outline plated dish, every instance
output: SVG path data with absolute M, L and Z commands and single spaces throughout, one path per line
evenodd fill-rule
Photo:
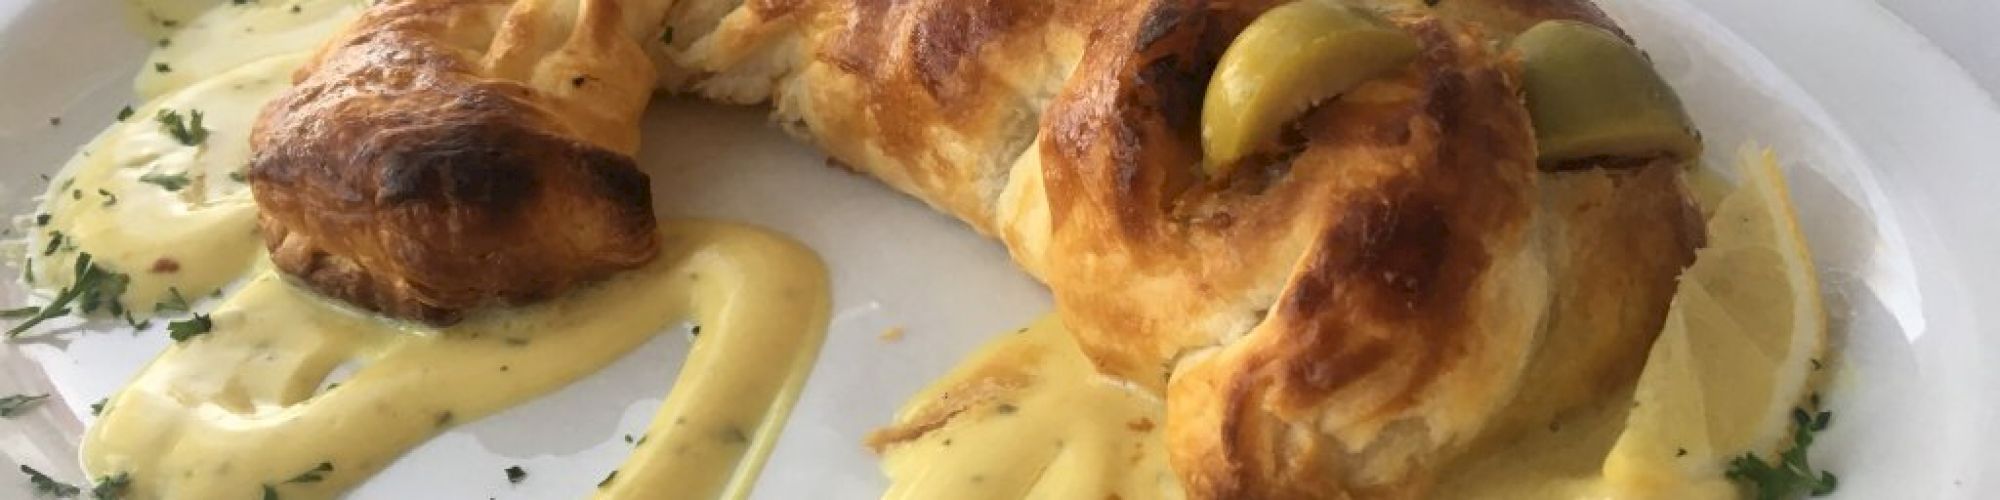
M 1773 161 L 1754 151 L 1717 181 L 1689 168 L 1700 144 L 1676 101 L 1614 24 L 1586 4 L 1565 10 L 1570 22 L 1428 6 L 1182 6 L 1018 13 L 907 5 L 873 15 L 839 3 L 721 8 L 586 2 L 573 11 L 560 5 L 394 2 L 367 8 L 330 1 L 318 18 L 297 9 L 219 6 L 175 33 L 262 31 L 300 42 L 299 53 L 193 66 L 231 69 L 171 83 L 51 180 L 46 217 L 33 216 L 34 279 L 69 300 L 22 314 L 105 313 L 134 323 L 163 310 L 191 310 L 166 326 L 178 344 L 110 401 L 84 448 L 90 477 L 144 495 L 335 494 L 426 436 L 579 377 L 686 314 L 666 309 L 634 317 L 632 304 L 689 304 L 702 331 L 682 380 L 628 464 L 600 483 L 602 495 L 645 495 L 673 483 L 694 496 L 741 494 L 778 431 L 827 319 L 824 271 L 802 247 L 745 227 L 655 220 L 631 155 L 639 113 L 654 82 L 721 100 L 774 101 L 780 122 L 824 147 L 845 166 L 879 177 L 1008 244 L 1017 262 L 1055 291 L 1059 319 L 993 348 L 1049 352 L 1010 362 L 985 354 L 873 440 L 891 465 L 892 496 L 1095 495 L 1241 497 L 1448 495 L 1497 451 L 1529 450 L 1542 428 L 1609 435 L 1599 469 L 1526 483 L 1529 492 L 1735 492 L 1765 460 L 1811 434 L 1788 432 L 1821 356 L 1817 283 Z M 204 436 L 346 413 L 379 411 L 390 438 L 259 461 L 247 472 L 203 450 Z M 1131 432 L 1072 445 L 1084 453 L 1135 444 L 1136 465 L 1019 481 L 979 467 L 1049 467 L 1001 416 L 1050 418 Z M 984 432 L 1022 448 L 953 470 L 921 448 Z M 993 27 L 953 64 L 931 64 L 934 23 Z M 262 90 L 275 105 L 226 117 L 200 99 Z M 1537 100 L 1580 80 L 1627 82 L 1594 102 Z M 1296 54 L 1266 54 L 1254 40 L 1325 32 L 1330 40 Z M 1006 92 L 1047 99 L 1025 119 L 1002 98 L 935 100 L 944 92 Z M 1026 402 L 1050 397 L 1130 403 L 1099 416 Z M 1761 359 L 1714 360 L 1716 332 L 1758 345 Z M 1353 60 L 1356 53 L 1381 56 L 1329 78 L 1292 79 L 1289 72 Z M 548 368 L 483 391 L 467 381 L 526 365 Z M 254 277 L 210 309 L 189 301 L 249 272 Z M 319 387 L 328 371 L 352 358 L 370 362 L 340 387 Z M 1020 53 L 1052 77 L 991 70 Z M 1733 374 L 1725 395 L 1686 389 L 1714 373 Z M 1809 490 L 1832 482 L 1808 466 L 1790 472 Z M 792 365 L 743 369 L 745 356 L 800 360 Z M 1634 108 L 1600 124 L 1585 109 Z M 218 475 L 146 476 L 157 469 L 210 470 Z M 298 16 L 288 30 L 244 23 Z M 1591 76 L 1537 80 L 1536 68 Z M 298 87 L 269 77 L 297 65 Z M 1226 97 L 1229 82 L 1250 86 L 1248 97 Z M 701 400 L 704 379 L 728 388 Z M 1814 409 L 1799 427 L 1824 427 Z

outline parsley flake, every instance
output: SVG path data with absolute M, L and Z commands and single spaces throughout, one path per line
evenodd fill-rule
M 78 487 L 57 481 L 43 473 L 26 465 L 20 465 L 19 470 L 27 476 L 36 493 L 61 498 L 73 498 L 82 491 Z
M 312 469 L 302 473 L 295 477 L 286 481 L 289 484 L 315 483 L 323 480 L 325 474 L 332 472 L 334 469 L 332 462 L 322 462 Z
M 195 314 L 191 319 L 170 322 L 167 326 L 172 340 L 176 342 L 183 342 L 198 336 L 204 335 L 212 331 L 213 325 L 211 317 L 203 314 Z
M 1767 462 L 1750 452 L 1731 460 L 1725 474 L 1728 478 L 1741 482 L 1752 491 L 1756 500 L 1778 500 L 1798 497 L 1801 493 L 1816 497 L 1830 494 L 1838 487 L 1838 478 L 1830 472 L 1816 469 L 1812 466 L 1807 455 L 1817 433 L 1824 430 L 1830 425 L 1831 413 L 1826 411 L 1809 412 L 1803 408 L 1795 408 L 1792 414 L 1793 426 L 1793 442 L 1791 448 L 1782 452 L 1775 462 Z M 1813 395 L 1813 408 L 1817 411 L 1817 395 Z
M 192 182 L 185 173 L 167 174 L 150 173 L 142 176 L 139 180 L 143 182 L 157 185 L 168 191 L 178 191 L 184 188 Z
M 48 396 L 47 394 L 33 395 L 18 394 L 0 397 L 0 417 L 11 418 L 18 416 L 40 405 Z
M 195 146 L 201 144 L 208 136 L 209 130 L 203 127 L 203 113 L 198 110 L 190 110 L 184 119 L 180 112 L 168 109 L 162 109 L 157 112 L 156 119 L 163 128 L 179 142 L 187 146 Z
M 75 276 L 71 286 L 62 290 L 47 304 L 39 307 L 34 314 L 7 331 L 6 336 L 11 337 L 17 336 L 43 321 L 69 314 L 72 310 L 70 306 L 75 302 L 78 311 L 88 314 L 101 306 L 106 306 L 113 316 L 121 315 L 125 309 L 119 299 L 129 284 L 129 276 L 106 269 L 94 263 L 89 253 L 82 253 L 77 257 L 74 268 Z
M 123 500 L 127 495 L 130 488 L 130 480 L 129 473 L 123 472 L 115 475 L 102 477 L 92 488 L 91 495 L 94 500 Z

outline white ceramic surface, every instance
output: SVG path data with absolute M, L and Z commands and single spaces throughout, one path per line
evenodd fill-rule
M 1748 140 L 1776 147 L 1785 161 L 1835 318 L 1836 376 L 1827 397 L 1836 413 L 1834 428 L 1815 450 L 1815 461 L 1842 474 L 1841 498 L 1985 498 L 2000 490 L 2000 392 L 2000 340 L 1989 335 L 2000 322 L 2000 178 L 2000 108 L 1925 38 L 1867 0 L 1607 0 L 1607 6 L 1641 41 L 1682 93 L 1711 143 L 1711 159 L 1727 159 Z M 872 499 L 884 486 L 873 457 L 858 444 L 867 430 L 886 421 L 900 402 L 993 334 L 1026 322 L 1048 308 L 1046 293 L 1010 266 L 1000 247 L 869 180 L 824 166 L 823 156 L 765 126 L 760 109 L 661 101 L 651 113 L 641 164 L 652 174 L 662 214 L 736 219 L 780 230 L 820 251 L 834 274 L 835 312 L 826 347 L 755 495 L 759 498 Z M 549 397 L 454 430 L 413 452 L 349 496 L 356 499 L 445 498 L 571 498 L 581 496 L 624 456 L 623 435 L 640 430 L 669 386 L 686 343 L 667 334 L 600 373 Z M 147 47 L 124 28 L 121 3 L 110 0 L 0 0 L 0 212 L 24 213 L 41 181 L 128 102 L 130 77 Z M 89 417 L 88 404 L 109 394 L 166 342 L 159 331 L 136 337 L 108 328 L 0 347 L 0 394 L 53 391 L 60 399 L 21 419 L 0 421 L 0 499 L 27 498 L 27 489 L 12 469 L 23 463 L 75 480 L 74 445 Z M 529 469 L 531 480 L 511 487 L 500 470 L 514 464 Z M 0 285 L 0 305 L 26 300 L 19 284 Z M 898 325 L 908 332 L 899 343 L 877 340 L 879 332 Z

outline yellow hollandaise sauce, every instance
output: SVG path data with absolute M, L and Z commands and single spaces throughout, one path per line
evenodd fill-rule
M 250 498 L 268 484 L 288 498 L 326 498 L 346 490 L 416 445 L 456 423 L 469 421 L 562 387 L 608 364 L 683 319 L 695 319 L 701 330 L 682 372 L 646 433 L 649 437 L 597 494 L 602 498 L 651 498 L 668 491 L 688 498 L 735 497 L 747 492 L 817 354 L 828 310 L 824 269 L 811 252 L 790 241 L 756 229 L 722 223 L 676 222 L 665 224 L 662 255 L 649 265 L 546 303 L 513 309 L 484 311 L 457 325 L 437 330 L 386 320 L 333 303 L 263 271 L 211 312 L 212 330 L 170 347 L 109 403 L 84 440 L 84 467 L 94 478 L 127 474 L 139 498 Z M 336 367 L 350 363 L 363 365 L 352 377 L 322 392 L 321 384 Z M 320 482 L 286 482 L 330 463 Z
M 700 332 L 674 385 L 640 443 L 612 477 L 588 494 L 607 499 L 744 497 L 760 472 L 822 343 L 829 307 L 827 273 L 816 254 L 792 241 L 760 229 L 720 222 L 661 221 L 662 254 L 648 265 L 534 306 L 480 311 L 459 325 L 437 328 L 384 319 L 298 288 L 270 269 L 256 228 L 256 207 L 241 173 L 249 158 L 248 134 L 262 106 L 290 86 L 291 75 L 318 43 L 358 12 L 364 2 L 345 0 L 234 3 L 209 0 L 135 2 L 135 19 L 161 41 L 135 85 L 142 99 L 53 176 L 38 212 L 30 216 L 29 284 L 51 292 L 77 286 L 76 262 L 84 256 L 120 281 L 106 292 L 130 316 L 176 321 L 190 328 L 106 404 L 83 440 L 82 465 L 92 481 L 121 478 L 134 499 L 332 498 L 346 491 L 435 434 L 563 387 L 632 351 L 654 335 L 690 321 Z M 191 303 L 240 282 L 210 311 Z M 327 384 L 336 371 L 357 366 L 351 378 Z
M 956 499 L 1171 499 L 1184 497 L 1167 461 L 1161 430 L 1162 400 L 1099 375 L 1054 316 L 1049 316 L 1018 332 L 1003 334 L 914 398 L 898 414 L 892 425 L 870 436 L 870 444 L 883 453 L 883 468 L 893 484 L 883 498 L 901 500 Z
M 890 424 L 870 437 L 870 444 L 883 454 L 883 469 L 892 484 L 884 499 L 1169 499 L 1185 497 L 1169 465 L 1161 435 L 1165 406 L 1157 398 L 1099 375 L 1054 315 L 1015 333 L 1005 334 L 965 360 L 950 373 L 911 399 Z M 1611 395 L 1602 407 L 1579 412 L 1546 429 L 1480 447 L 1441 471 L 1431 499 L 1526 499 L 1669 498 L 1658 493 L 1611 487 L 1601 480 L 1602 463 L 1624 428 L 1628 397 Z M 1700 498 L 1733 498 L 1734 489 L 1723 489 Z

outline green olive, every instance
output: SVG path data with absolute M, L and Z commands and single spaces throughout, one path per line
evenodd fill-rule
M 1543 165 L 1591 157 L 1643 157 L 1661 155 L 1683 159 L 1699 156 L 1702 145 L 1678 97 L 1641 52 L 1614 34 L 1588 24 L 1570 21 L 1543 21 L 1519 35 L 1510 45 L 1523 56 L 1523 85 Z
M 1419 52 L 1419 43 L 1413 36 L 1364 11 L 1306 0 L 1275 7 L 1253 20 L 1225 51 L 1206 90 L 1202 113 L 1202 135 L 1205 169 L 1212 178 L 1226 175 L 1240 159 L 1276 142 L 1281 128 L 1318 102 L 1346 91 L 1357 85 L 1407 64 Z

